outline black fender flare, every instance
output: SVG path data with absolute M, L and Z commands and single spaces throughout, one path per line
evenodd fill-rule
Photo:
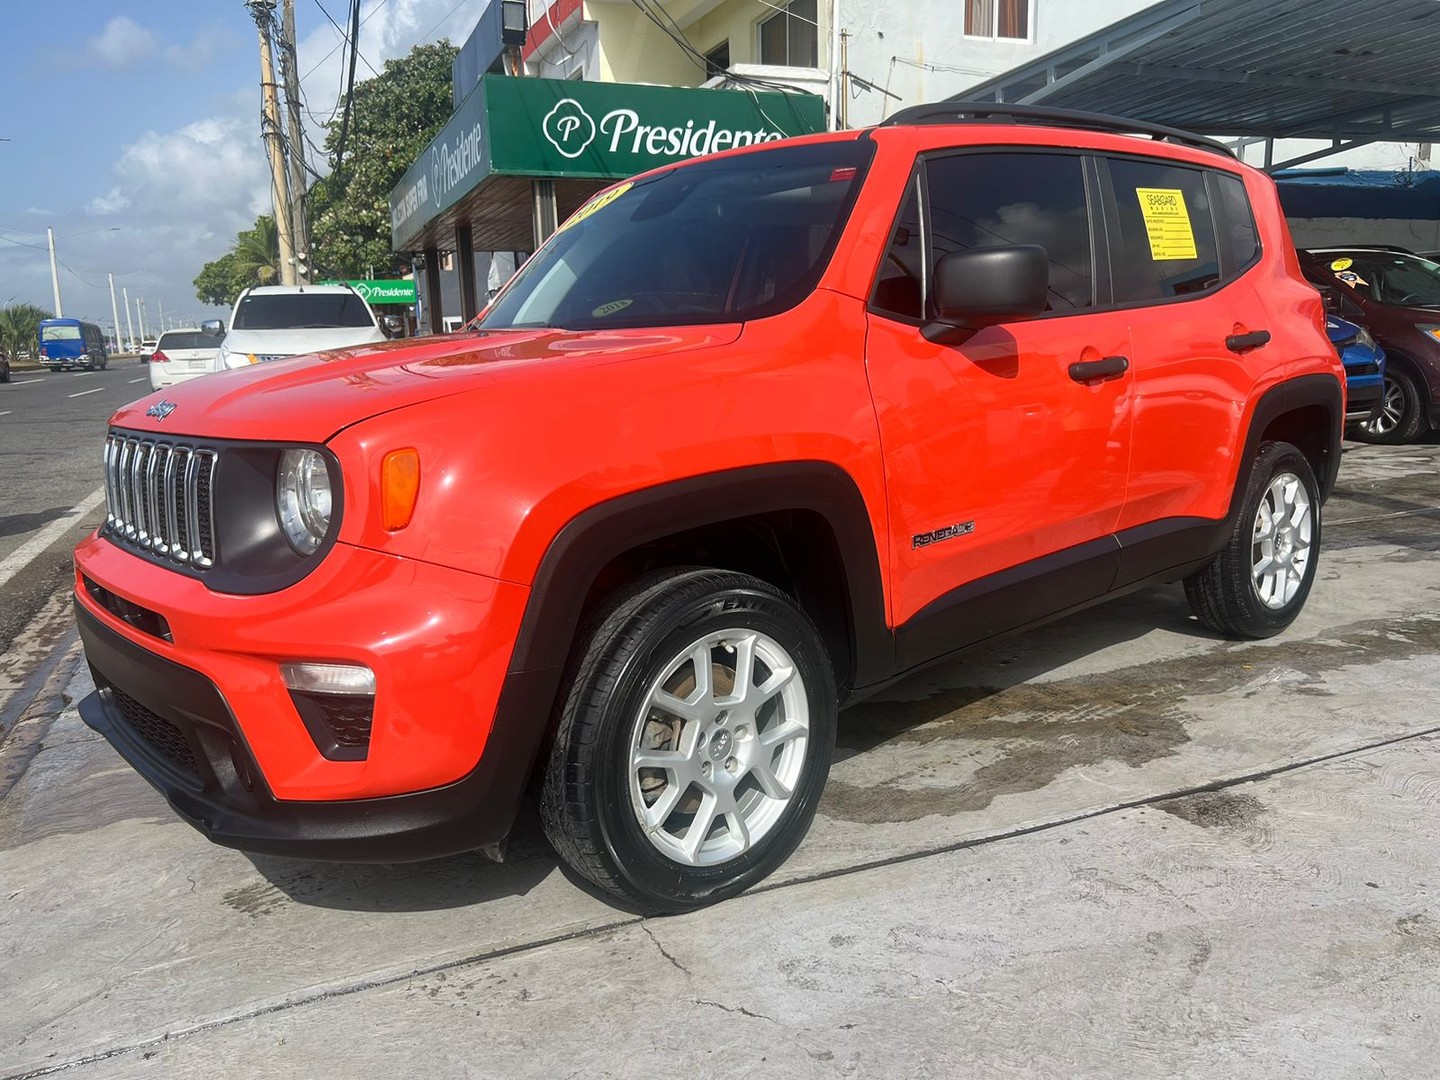
M 1315 471 L 1322 502 L 1327 500 L 1334 486 L 1340 465 L 1344 420 L 1344 393 L 1342 383 L 1334 375 L 1316 373 L 1287 380 L 1265 392 L 1255 406 L 1246 435 L 1226 522 L 1232 525 L 1239 512 L 1252 468 L 1265 432 L 1275 420 L 1286 414 L 1308 406 L 1319 406 L 1327 412 L 1329 419 L 1322 448 L 1325 460 L 1322 468 Z
M 572 519 L 553 539 L 535 575 L 509 668 L 512 673 L 564 667 L 579 623 L 583 602 L 601 570 L 613 559 L 640 545 L 685 531 L 778 511 L 813 511 L 828 523 L 836 543 L 850 600 L 851 667 L 854 686 L 887 678 L 894 666 L 893 637 L 886 623 L 882 578 L 872 525 L 863 497 L 851 476 L 836 464 L 820 461 L 794 461 L 763 464 L 711 473 L 650 487 L 596 504 Z

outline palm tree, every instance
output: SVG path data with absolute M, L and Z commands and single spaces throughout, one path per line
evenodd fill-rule
M 242 277 L 262 285 L 274 283 L 279 277 L 279 250 L 278 235 L 274 218 L 268 215 L 259 217 L 252 229 L 239 233 L 234 251 L 236 268 Z
M 23 303 L 8 305 L 0 309 L 0 347 L 13 358 L 22 351 L 34 355 L 39 322 L 52 316 L 49 311 L 33 304 Z

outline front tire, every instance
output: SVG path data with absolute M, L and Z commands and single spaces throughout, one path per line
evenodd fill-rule
M 826 779 L 834 746 L 837 694 L 828 656 L 815 626 L 789 598 L 761 579 L 720 570 L 691 570 L 639 581 L 608 604 L 584 639 L 562 695 L 559 724 L 541 795 L 542 820 L 548 837 L 565 863 L 599 888 L 643 910 L 678 912 L 726 899 L 760 881 L 784 862 L 807 832 Z
M 1392 363 L 1387 368 L 1384 378 L 1382 403 L 1371 419 L 1356 425 L 1355 435 L 1359 440 L 1384 445 L 1398 445 L 1417 441 L 1426 429 L 1425 404 L 1419 386 L 1410 374 Z
M 1209 628 L 1232 639 L 1259 639 L 1275 635 L 1292 623 L 1303 607 L 1316 575 L 1321 528 L 1319 489 L 1308 460 L 1294 445 L 1281 442 L 1262 443 L 1247 483 L 1245 495 L 1229 541 L 1215 560 L 1183 581 L 1192 612 Z

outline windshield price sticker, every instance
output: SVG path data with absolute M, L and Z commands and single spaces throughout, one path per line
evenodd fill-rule
M 1342 257 L 1334 260 L 1330 265 L 1331 270 L 1337 272 L 1348 270 L 1353 266 L 1353 259 L 1346 257 Z
M 1178 189 L 1161 189 L 1137 188 L 1136 192 L 1148 235 L 1153 261 L 1194 260 L 1198 255 L 1192 227 L 1182 191 Z
M 584 220 L 622 196 L 634 186 L 632 182 L 626 182 L 600 194 L 585 204 L 578 210 L 561 226 L 562 231 Z

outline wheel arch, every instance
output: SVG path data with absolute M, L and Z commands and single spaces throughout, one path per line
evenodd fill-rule
M 894 640 L 886 622 L 880 564 L 869 514 L 856 482 L 841 468 L 828 462 L 800 461 L 767 464 L 690 477 L 604 501 L 575 516 L 553 539 L 536 573 L 510 665 L 511 673 L 563 669 L 587 603 L 631 572 L 701 562 L 754 574 L 791 591 L 818 625 L 835 662 L 840 686 L 859 686 L 885 679 L 894 671 Z
M 1323 503 L 1333 489 L 1340 462 L 1340 448 L 1343 430 L 1344 396 L 1341 382 L 1332 375 L 1313 374 L 1286 381 L 1268 390 L 1257 403 L 1251 417 L 1234 487 L 1228 520 L 1233 521 L 1240 508 L 1255 459 L 1261 445 L 1269 441 L 1284 441 L 1296 446 L 1311 463 Z

